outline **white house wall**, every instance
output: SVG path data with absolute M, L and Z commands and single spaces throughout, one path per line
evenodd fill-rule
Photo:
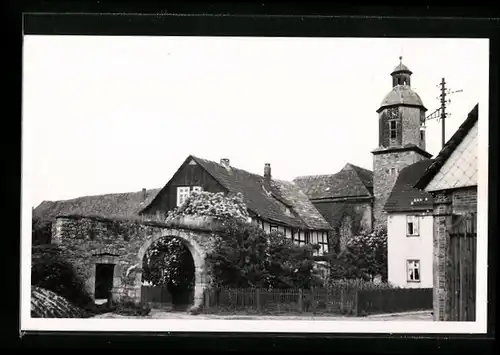
M 424 215 L 420 214 L 419 227 L 419 236 L 414 236 L 408 237 L 406 232 L 407 228 L 406 224 L 407 218 L 407 213 L 392 213 L 388 215 L 387 231 L 388 233 L 388 281 L 393 284 L 401 287 L 410 288 L 429 288 L 433 287 L 433 218 L 431 213 Z M 420 260 L 420 282 L 407 281 L 407 260 Z M 417 213 L 409 213 L 413 216 Z
M 477 173 L 478 169 L 477 158 L 477 147 L 478 123 L 476 122 L 473 128 L 469 131 L 467 135 L 451 155 L 436 175 L 427 186 L 426 191 L 433 191 L 456 188 L 459 188 L 477 185 Z

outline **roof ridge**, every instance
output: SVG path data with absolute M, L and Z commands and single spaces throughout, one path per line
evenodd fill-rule
M 354 174 L 357 179 L 359 182 L 363 187 L 367 195 L 371 195 L 371 194 L 367 187 L 359 175 L 359 173 L 355 170 L 357 169 L 351 169 L 354 170 Z
M 362 167 L 357 165 L 352 164 L 348 163 L 356 169 L 361 170 L 368 172 L 373 173 L 373 171 Z
M 263 178 L 263 176 L 259 174 L 251 172 L 247 170 L 230 165 L 230 169 L 238 171 L 241 171 L 254 176 L 257 177 Z M 221 167 L 221 168 L 225 168 L 223 165 L 213 160 L 212 160 L 191 155 L 192 158 L 204 161 L 210 163 L 215 164 Z
M 307 175 L 303 175 L 295 177 L 293 180 L 301 179 L 305 178 L 309 178 L 326 177 L 333 176 L 339 173 L 341 171 L 331 174 L 325 174 Z

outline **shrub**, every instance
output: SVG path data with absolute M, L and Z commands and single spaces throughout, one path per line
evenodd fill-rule
M 204 191 L 198 192 L 194 191 L 189 196 L 184 203 L 168 213 L 168 218 L 174 218 L 180 216 L 190 215 L 201 216 L 209 216 L 221 220 L 232 219 L 248 221 L 250 217 L 246 205 L 243 200 L 243 196 L 239 193 L 235 194 L 229 194 L 226 196 L 222 193 L 212 193 Z
M 345 250 L 336 255 L 330 255 L 329 260 L 331 265 L 330 272 L 330 277 L 334 279 L 363 279 L 367 281 L 372 281 L 377 275 L 381 276 L 383 281 L 387 281 L 387 234 L 384 228 L 373 232 L 355 236 L 349 240 Z
M 82 308 L 88 308 L 93 302 L 91 297 L 86 290 L 84 282 L 78 275 L 73 266 L 62 256 L 62 252 L 57 246 L 51 245 L 41 245 L 32 247 L 32 253 L 31 284 L 53 292 L 63 297 L 75 305 Z
M 50 244 L 51 240 L 51 231 L 52 223 L 49 221 L 40 219 L 40 218 L 33 216 L 32 219 L 32 245 L 37 245 Z
M 115 309 L 114 313 L 122 315 L 133 316 L 148 316 L 151 310 L 150 307 L 145 304 L 141 303 L 137 303 L 132 300 L 123 300 L 114 304 Z

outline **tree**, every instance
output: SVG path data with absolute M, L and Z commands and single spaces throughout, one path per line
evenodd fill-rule
M 183 204 L 168 214 L 169 219 L 187 215 L 208 216 L 220 222 L 224 229 L 213 235 L 214 241 L 214 251 L 206 256 L 212 277 L 215 286 L 240 287 L 272 287 L 276 288 L 287 287 L 307 287 L 321 282 L 314 267 L 314 262 L 313 258 L 314 246 L 298 246 L 288 239 L 281 233 L 276 232 L 269 234 L 251 221 L 246 205 L 241 194 L 230 194 L 226 196 L 221 193 L 193 192 Z M 182 250 L 176 242 L 166 242 L 152 247 L 146 258 L 148 265 L 144 265 L 145 280 L 151 281 L 155 284 L 175 283 L 174 279 L 188 281 L 187 268 L 182 266 L 181 259 Z
M 191 288 L 194 284 L 194 263 L 190 252 L 181 240 L 177 238 L 163 238 L 158 240 L 149 248 L 144 257 L 143 264 L 143 281 L 151 282 L 154 285 L 166 285 L 170 288 Z
M 331 261 L 331 278 L 340 279 L 338 278 L 372 280 L 376 275 L 381 275 L 383 281 L 387 280 L 387 234 L 385 229 L 379 229 L 371 233 L 367 233 L 353 237 L 347 244 L 346 250 L 332 257 Z
M 277 288 L 307 288 L 313 285 L 321 284 L 321 279 L 314 268 L 313 252 L 315 247 L 311 246 L 298 246 L 279 232 L 266 233 L 263 229 L 254 224 L 236 221 L 227 224 L 224 231 L 217 239 L 215 251 L 207 256 L 212 269 L 212 273 L 217 286 L 235 287 L 239 288 L 250 287 Z
M 40 287 L 44 289 L 49 290 L 65 298 L 77 306 L 84 308 L 88 307 L 93 304 L 92 299 L 87 290 L 84 282 L 73 266 L 64 256 L 62 251 L 56 245 L 39 245 L 32 248 L 31 285 Z
M 50 221 L 44 220 L 36 216 L 32 216 L 32 245 L 37 245 L 50 244 L 51 240 L 51 230 L 52 224 Z

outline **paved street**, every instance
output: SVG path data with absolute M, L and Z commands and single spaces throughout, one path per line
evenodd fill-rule
M 154 319 L 191 319 L 195 320 L 208 319 L 246 320 L 321 320 L 344 321 L 432 321 L 431 311 L 413 312 L 394 314 L 376 315 L 364 317 L 333 316 L 317 315 L 230 315 L 224 315 L 206 314 L 192 315 L 185 312 L 167 312 L 163 310 L 152 309 L 149 315 L 145 317 L 124 316 L 112 313 L 108 313 L 97 316 L 94 318 L 111 318 Z

